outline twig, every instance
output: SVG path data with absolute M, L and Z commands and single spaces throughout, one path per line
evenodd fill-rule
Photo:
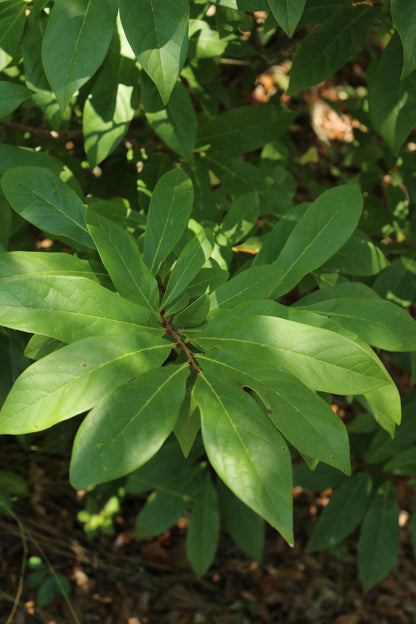
M 188 363 L 198 375 L 200 370 L 195 361 L 194 355 L 186 345 L 184 341 L 178 333 L 172 327 L 170 323 L 170 318 L 168 317 L 162 320 L 162 325 L 165 329 L 167 334 L 174 338 L 176 342 L 176 346 L 181 349 L 185 354 L 187 358 Z
M 51 139 L 66 142 L 70 140 L 81 138 L 83 136 L 81 130 L 77 130 L 66 132 L 60 134 L 53 130 L 46 130 L 15 122 L 6 120 L 0 120 L 0 126 L 3 126 L 7 130 L 12 130 L 24 133 L 26 132 L 45 139 Z

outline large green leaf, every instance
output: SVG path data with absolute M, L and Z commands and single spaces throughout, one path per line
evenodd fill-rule
M 267 0 L 269 7 L 277 22 L 290 38 L 293 35 L 297 25 L 302 16 L 306 0 Z
M 300 379 L 309 387 L 317 390 L 339 394 L 354 394 L 366 392 L 393 383 L 388 374 L 374 353 L 364 345 L 335 332 L 305 324 L 271 316 L 254 316 L 239 321 L 238 312 L 213 317 L 213 324 L 208 324 L 205 329 L 194 334 L 198 344 L 204 349 L 223 348 L 228 349 L 259 363 L 269 363 L 278 366 Z
M 25 3 L 20 0 L 3 0 L 0 4 L 0 72 L 9 64 L 17 50 L 22 36 L 26 20 L 25 13 L 26 7 Z
M 160 366 L 169 354 L 170 345 L 160 338 L 141 333 L 112 336 L 86 338 L 64 347 L 39 360 L 24 371 L 14 385 L 0 413 L 0 433 L 19 434 L 43 430 L 57 423 L 89 409 L 99 402 L 109 391 L 156 366 Z
M 220 529 L 220 522 L 218 506 L 218 498 L 216 489 L 212 483 L 210 475 L 207 472 L 202 488 L 198 493 L 191 512 L 186 537 L 186 549 L 187 557 L 194 571 L 198 577 L 202 577 L 204 573 L 208 570 L 214 558 L 217 547 Z
M 294 287 L 303 277 L 323 264 L 342 247 L 345 242 L 349 239 L 357 225 L 362 212 L 363 200 L 358 185 L 342 185 L 328 190 L 318 197 L 306 211 L 291 232 L 287 241 L 274 263 L 284 271 L 282 277 L 274 292 L 274 297 L 278 297 L 286 293 Z
M 323 81 L 331 76 L 356 54 L 363 42 L 374 18 L 375 14 L 373 7 L 363 6 L 340 6 L 339 10 L 332 14 L 319 26 L 308 34 L 302 41 L 293 59 L 290 75 L 290 80 L 288 92 L 291 95 L 297 92 L 308 88 Z
M 378 275 L 374 283 L 374 289 L 379 295 L 400 305 L 405 308 L 409 307 L 416 299 L 416 261 L 410 257 L 399 257 Z
M 187 49 L 188 34 L 189 5 L 187 0 L 125 0 L 119 0 L 121 21 L 128 40 L 140 64 L 156 85 L 162 98 L 162 102 L 166 105 L 185 61 Z
M 121 55 L 120 50 L 120 43 L 118 37 L 114 36 L 111 46 L 98 77 L 85 104 L 83 114 L 83 125 L 84 145 L 89 163 L 92 168 L 103 161 L 110 154 L 115 150 L 126 133 L 137 108 L 137 94 L 138 72 L 133 61 Z
M 403 80 L 399 79 L 402 67 L 403 51 L 399 36 L 396 32 L 383 52 L 371 77 L 369 88 L 369 108 L 370 118 L 375 130 L 380 133 L 394 154 L 397 154 L 401 146 L 416 123 L 416 87 L 414 76 L 409 76 Z
M 391 0 L 391 12 L 393 21 L 401 39 L 403 48 L 403 67 L 400 79 L 404 79 L 416 69 L 416 15 L 415 6 L 413 0 Z
M 129 301 L 110 291 L 91 280 L 83 277 L 70 277 L 35 275 L 20 279 L 10 280 L 0 286 L 0 323 L 5 326 L 32 333 L 37 333 L 67 342 L 72 342 L 89 336 L 125 333 L 131 331 L 139 331 L 144 328 L 155 333 L 162 333 L 161 329 L 156 329 L 157 323 L 153 314 L 148 310 Z
M 194 396 L 200 408 L 203 441 L 211 464 L 226 485 L 245 503 L 264 518 L 279 531 L 289 544 L 293 544 L 292 511 L 292 478 L 290 454 L 285 441 L 269 421 L 266 415 L 250 396 L 241 390 L 213 377 L 200 373 L 197 380 Z
M 328 504 L 324 509 L 317 523 L 314 528 L 308 547 L 309 552 L 320 550 L 334 546 L 353 532 L 361 520 L 365 512 L 368 505 L 371 492 L 372 480 L 370 475 L 366 472 L 362 472 L 344 481 L 335 491 L 331 497 Z
M 8 170 L 2 177 L 1 184 L 4 194 L 15 211 L 25 219 L 38 227 L 52 234 L 70 239 L 87 247 L 94 248 L 94 244 L 85 225 L 85 207 L 76 193 L 65 184 L 49 169 L 37 167 L 23 166 Z
M 130 233 L 105 217 L 95 213 L 93 209 L 88 208 L 86 219 L 88 229 L 100 254 L 102 260 L 116 288 L 121 295 L 150 310 L 158 320 L 159 293 L 157 281 L 143 261 L 137 242 Z
M 174 169 L 163 175 L 159 180 L 153 192 L 149 208 L 144 243 L 144 260 L 153 274 L 157 273 L 160 265 L 179 241 L 186 228 L 191 214 L 193 202 L 193 195 L 192 182 L 181 169 Z
M 322 290 L 323 297 L 327 298 L 315 303 L 308 303 L 308 297 L 301 300 L 296 304 L 296 308 L 310 310 L 330 318 L 354 333 L 366 342 L 373 346 L 390 351 L 409 351 L 416 350 L 416 323 L 413 318 L 397 305 L 379 298 L 365 299 L 353 298 L 340 296 L 331 298 L 331 288 Z
M 198 124 L 198 145 L 202 149 L 212 149 L 217 152 L 232 155 L 239 155 L 245 152 L 253 151 L 263 146 L 270 141 L 272 133 L 275 140 L 286 131 L 293 121 L 295 116 L 293 112 L 285 108 L 269 104 L 260 107 L 252 106 L 242 106 L 215 117 L 202 117 Z
M 75 276 L 88 278 L 97 282 L 97 274 L 90 262 L 65 253 L 53 253 L 35 252 L 15 251 L 0 254 L 0 284 L 13 280 L 21 279 L 25 280 L 33 276 L 38 276 L 42 275 L 47 276 Z
M 205 264 L 210 256 L 213 246 L 213 240 L 210 240 L 205 231 L 201 228 L 184 247 L 179 256 L 172 270 L 161 305 L 165 308 L 180 295 L 191 282 Z
M 399 518 L 399 511 L 394 483 L 387 481 L 380 486 L 366 515 L 361 530 L 358 549 L 358 559 L 359 573 L 365 592 L 379 582 L 386 576 L 394 564 L 398 556 L 400 535 Z
M 401 420 L 401 404 L 400 395 L 397 387 L 393 382 L 376 389 L 367 391 L 364 394 L 371 412 L 378 423 L 393 437 L 395 433 L 395 424 L 400 424 Z
M 197 359 L 206 373 L 228 381 L 241 388 L 250 388 L 256 392 L 267 408 L 270 421 L 275 425 L 290 443 L 302 453 L 334 466 L 349 474 L 350 468 L 348 435 L 345 426 L 327 403 L 308 388 L 297 378 L 271 365 L 254 360 L 248 360 L 233 352 L 220 351 L 206 356 L 199 355 Z
M 377 274 L 387 266 L 389 262 L 379 247 L 367 235 L 357 229 L 352 236 L 336 254 L 326 262 L 322 269 L 329 272 L 336 271 L 347 275 L 366 276 Z
M 22 85 L 9 81 L 0 81 L 0 118 L 2 119 L 6 117 L 19 107 L 21 103 L 30 97 L 34 93 Z
M 75 439 L 70 470 L 71 483 L 79 489 L 117 478 L 135 470 L 148 461 L 157 452 L 173 429 L 184 397 L 189 368 L 186 363 L 179 366 L 168 366 L 149 370 L 126 385 L 118 387 L 100 401 L 83 422 Z M 132 368 L 132 377 L 135 372 Z
M 42 47 L 42 59 L 45 72 L 52 89 L 56 96 L 63 113 L 74 93 L 93 76 L 103 61 L 108 50 L 116 21 L 118 0 L 56 0 L 51 12 Z
M 0 146 L 0 178 L 8 170 L 20 166 L 46 167 L 56 174 L 63 182 L 67 182 L 70 187 L 77 192 L 78 195 L 83 195 L 82 190 L 74 175 L 70 169 L 56 158 L 48 154 L 36 150 L 14 145 L 10 145 L 2 143 Z M 2 194 L 1 188 L 0 193 Z
M 164 105 L 157 89 L 151 79 L 145 73 L 141 78 L 141 97 L 147 121 L 167 146 L 174 150 L 188 161 L 193 159 L 193 151 L 195 147 L 197 121 L 194 107 L 189 94 L 185 87 L 179 82 L 175 84 L 168 103 Z

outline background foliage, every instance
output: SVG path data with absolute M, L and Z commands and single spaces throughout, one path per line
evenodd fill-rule
M 365 590 L 382 580 L 397 559 L 399 540 L 397 485 L 405 480 L 414 488 L 416 434 L 413 390 L 401 400 L 393 375 L 398 368 L 415 377 L 416 326 L 412 317 L 416 291 L 414 240 L 415 148 L 411 134 L 416 121 L 416 11 L 411 0 L 376 3 L 338 0 L 238 0 L 60 0 L 0 1 L 0 210 L 0 311 L 2 362 L 0 433 L 18 435 L 25 453 L 30 439 L 41 445 L 42 431 L 56 425 L 70 445 L 76 429 L 70 468 L 71 484 L 91 493 L 80 519 L 92 537 L 97 530 L 107 530 L 124 494 L 150 493 L 136 523 L 137 540 L 158 535 L 188 512 L 187 555 L 196 575 L 203 576 L 214 558 L 221 524 L 250 558 L 261 560 L 265 520 L 293 544 L 292 486 L 333 493 L 311 534 L 310 551 L 334 547 L 359 527 L 358 568 Z M 13 489 L 7 485 L 17 474 L 0 481 L 3 510 L 12 514 Z M 93 494 L 106 482 L 106 507 L 98 514 Z

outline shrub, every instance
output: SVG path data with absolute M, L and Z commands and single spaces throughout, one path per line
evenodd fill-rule
M 75 438 L 70 467 L 71 484 L 79 490 L 124 477 L 126 492 L 152 492 L 137 519 L 137 538 L 151 537 L 170 527 L 191 505 L 186 552 L 197 575 L 205 574 L 215 555 L 220 522 L 248 555 L 260 560 L 265 519 L 292 545 L 292 459 L 296 484 L 315 490 L 334 488 L 334 493 L 315 527 L 309 549 L 333 547 L 361 523 L 358 563 L 365 589 L 383 579 L 396 559 L 399 541 L 398 510 L 394 481 L 415 473 L 414 394 L 407 397 L 402 428 L 393 438 L 401 417 L 400 395 L 379 355 L 386 350 L 399 365 L 414 371 L 416 325 L 408 311 L 416 290 L 410 209 L 414 202 L 414 144 L 407 139 L 415 124 L 416 12 L 410 0 L 376 3 L 324 0 L 220 0 L 76 0 L 3 1 L 0 16 L 1 207 L 0 308 L 1 339 L 9 354 L 0 419 L 0 433 L 16 435 L 39 432 L 85 412 Z M 315 115 L 311 117 L 322 143 L 315 142 L 301 114 L 305 105 L 331 115 L 353 135 L 341 146 L 329 142 Z M 331 407 L 331 395 L 343 395 L 359 416 L 346 426 Z M 253 91 L 259 74 L 273 82 L 261 105 Z M 317 84 L 334 77 L 335 102 L 325 102 Z M 31 334 L 27 345 L 20 332 Z

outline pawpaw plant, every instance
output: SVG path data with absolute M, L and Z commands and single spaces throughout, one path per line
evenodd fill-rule
M 358 457 L 391 475 L 412 471 L 413 430 L 407 415 L 405 441 L 394 433 L 401 420 L 401 396 L 378 354 L 384 350 L 398 355 L 416 351 L 416 323 L 406 309 L 416 298 L 414 258 L 400 243 L 409 236 L 415 153 L 404 142 L 415 124 L 415 11 L 412 0 L 376 3 L 261 0 L 9 0 L 0 3 L 0 129 L 5 140 L 0 143 L 0 336 L 5 354 L 0 434 L 34 434 L 78 416 L 70 466 L 70 480 L 75 489 L 85 489 L 116 480 L 129 492 L 151 493 L 135 524 L 138 540 L 159 534 L 188 512 L 187 553 L 194 571 L 202 576 L 213 562 L 221 524 L 248 555 L 260 561 L 266 520 L 290 545 L 294 544 L 292 485 L 334 487 L 336 492 L 312 533 L 310 551 L 335 546 L 362 522 L 359 551 L 360 573 L 366 588 L 379 581 L 395 560 L 398 543 L 397 504 L 393 485 L 358 469 Z M 372 54 L 379 32 L 384 33 L 368 76 L 368 92 L 346 92 L 344 100 L 356 113 L 355 143 L 338 152 L 346 171 L 333 167 L 317 177 L 307 165 L 320 159 L 315 146 L 303 153 L 288 132 L 297 116 L 297 94 L 325 80 L 356 57 L 365 42 Z M 272 93 L 262 105 L 247 105 L 259 71 L 284 61 Z M 360 406 L 361 416 L 347 426 L 331 407 L 331 395 L 340 395 Z M 282 46 L 297 31 L 296 48 L 289 74 Z M 392 263 L 379 239 L 396 236 Z M 40 233 L 53 248 L 35 251 L 33 240 Z M 402 276 L 413 279 L 411 293 L 399 287 Z M 370 432 L 375 442 L 355 443 L 362 433 Z M 389 178 L 382 194 L 377 184 Z

